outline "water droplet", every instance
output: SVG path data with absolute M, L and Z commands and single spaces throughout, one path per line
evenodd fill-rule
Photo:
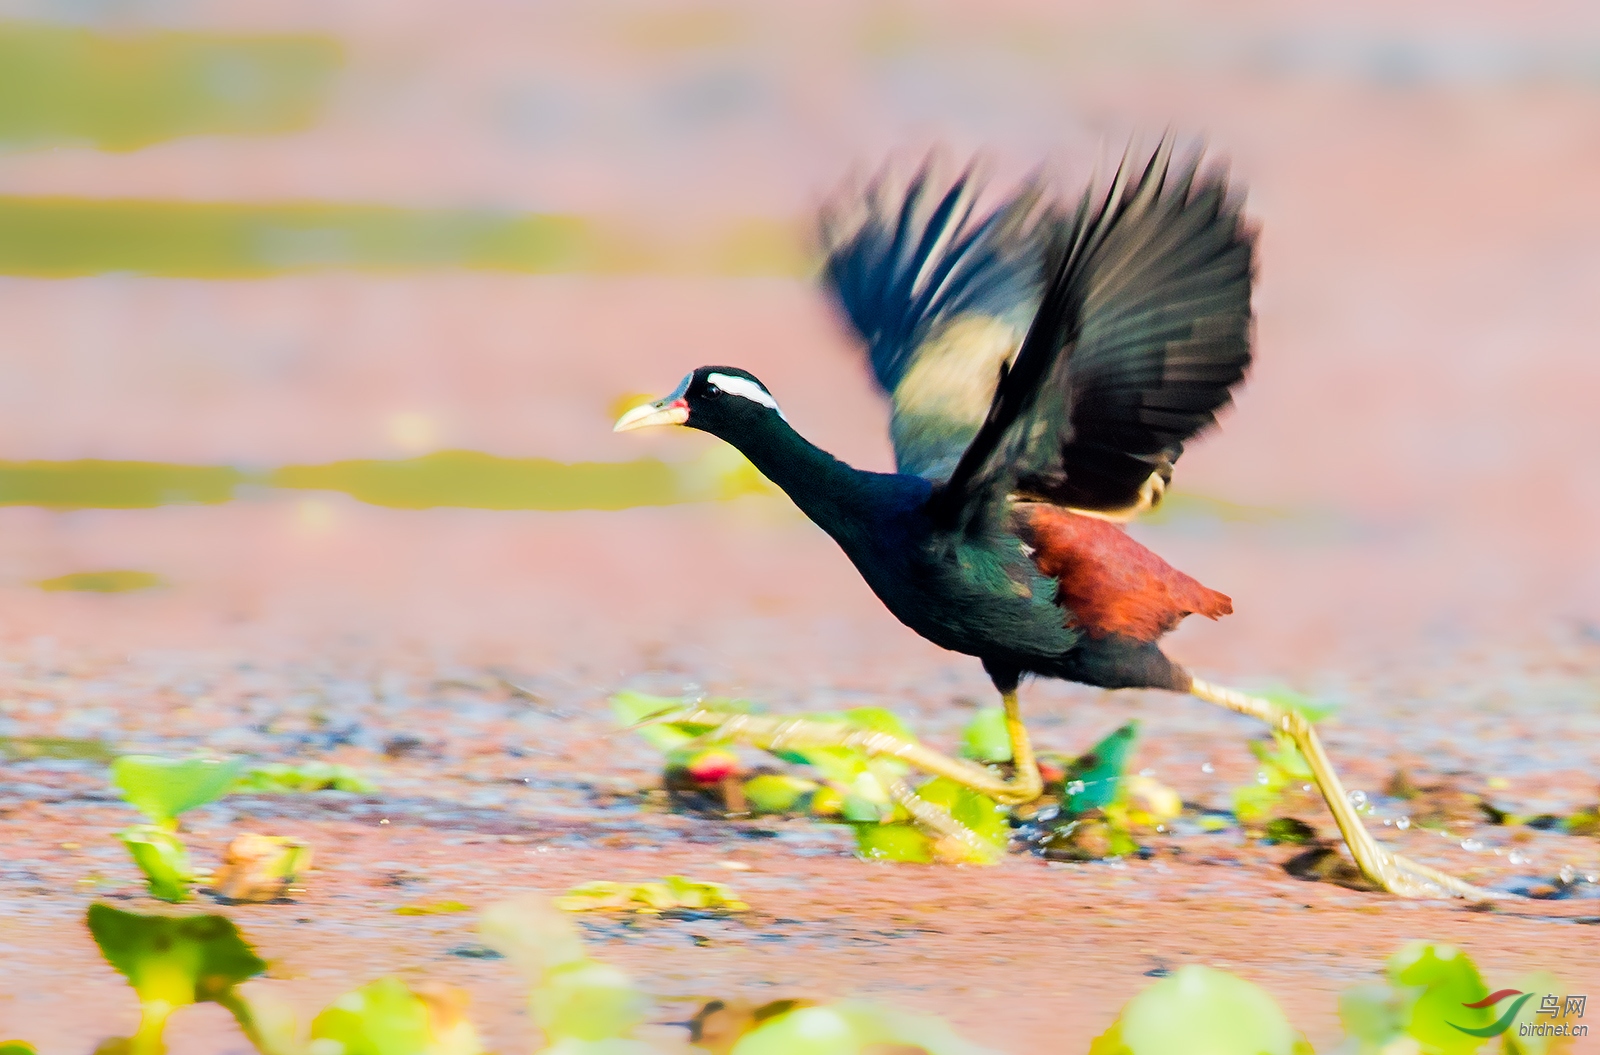
M 1208 762 L 1202 763 L 1201 772 L 1209 774 L 1214 773 L 1215 769 L 1212 763 Z
M 1365 792 L 1361 790 L 1352 790 L 1346 794 L 1349 802 L 1355 809 L 1360 810 L 1366 806 L 1368 798 Z
M 1142 777 L 1149 778 L 1154 776 L 1156 771 L 1152 768 L 1146 768 L 1139 771 L 1139 775 Z
M 1469 837 L 1461 841 L 1460 845 L 1462 849 L 1471 852 L 1479 852 L 1485 848 L 1485 844 L 1481 841 L 1475 838 Z
M 1411 825 L 1411 819 L 1405 815 L 1396 819 L 1395 826 L 1401 830 L 1407 830 Z
M 1391 818 L 1384 818 L 1383 821 L 1384 826 L 1392 826 L 1393 822 Z
M 1302 785 L 1302 791 L 1309 792 L 1313 790 L 1313 785 L 1308 783 Z
M 1528 863 L 1529 856 L 1517 850 L 1513 850 L 1508 856 L 1508 861 L 1513 865 L 1522 865 Z
M 1070 795 L 1077 795 L 1082 793 L 1085 788 L 1085 783 L 1081 780 L 1074 780 L 1065 785 L 1065 792 Z
M 1264 771 L 1260 771 L 1257 775 L 1256 779 L 1258 784 L 1265 785 L 1269 783 L 1269 775 Z
M 1576 870 L 1570 863 L 1562 866 L 1558 873 L 1558 878 L 1563 885 L 1569 885 L 1573 883 L 1576 877 Z

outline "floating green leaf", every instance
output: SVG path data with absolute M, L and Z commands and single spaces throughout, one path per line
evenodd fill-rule
M 966 757 L 983 763 L 999 763 L 1012 761 L 1013 750 L 1004 710 L 1000 708 L 986 708 L 980 710 L 964 728 L 962 736 L 962 754 Z
M 1071 763 L 1063 778 L 1063 815 L 1072 816 L 1094 809 L 1102 809 L 1114 801 L 1118 793 L 1120 779 L 1130 757 L 1137 735 L 1138 721 L 1131 721 L 1108 735 Z
M 1225 972 L 1197 965 L 1187 965 L 1141 992 L 1125 1005 L 1113 1025 L 1090 1045 L 1089 1055 L 1249 1055 L 1312 1055 L 1311 1046 L 1292 1027 L 1279 1007 L 1263 989 Z
M 530 995 L 530 1009 L 535 1021 L 550 1041 L 574 1040 L 595 1041 L 626 1037 L 646 1018 L 649 1004 L 624 972 L 615 967 L 585 958 L 551 968 Z
M 232 989 L 235 985 L 266 970 L 266 965 L 240 936 L 232 921 L 218 915 L 175 917 L 134 914 L 98 902 L 88 909 L 87 926 L 106 960 L 129 980 L 142 1005 L 140 1028 L 127 1046 L 131 1055 L 155 1055 L 163 1051 L 161 1036 L 168 1016 L 175 1008 L 201 1002 L 215 1002 L 231 1010 L 249 1035 L 254 1036 L 249 1014 Z
M 470 911 L 470 906 L 456 900 L 448 900 L 435 902 L 410 904 L 397 907 L 392 911 L 397 915 L 412 916 L 451 914 Z
M 660 751 L 669 752 L 682 748 L 711 727 L 694 727 L 651 721 L 662 716 L 696 706 L 703 706 L 719 710 L 737 711 L 741 708 L 732 701 L 722 700 L 709 701 L 696 698 L 661 697 L 628 690 L 624 690 L 613 695 L 610 700 L 614 717 L 621 725 L 642 736 Z
M 176 819 L 181 813 L 220 798 L 232 788 L 243 768 L 243 761 L 200 758 L 176 760 L 144 755 L 123 755 L 112 763 L 112 779 L 127 801 L 146 815 L 154 823 L 170 829 L 176 827 Z
M 1310 722 L 1319 723 L 1327 720 L 1337 713 L 1338 705 L 1315 699 L 1283 687 L 1279 687 L 1258 694 L 1263 698 L 1283 708 L 1296 712 Z
M 482 1050 L 473 1027 L 462 1012 L 465 1003 L 453 990 L 436 986 L 409 986 L 398 978 L 381 978 L 335 1000 L 312 1021 L 310 1052 L 336 1051 L 343 1055 L 477 1055 Z
M 175 903 L 187 900 L 194 877 L 185 846 L 177 836 L 164 828 L 148 825 L 137 825 L 118 833 L 118 837 L 128 849 L 136 864 L 146 877 L 149 892 L 154 898 Z
M 731 1055 L 864 1055 L 869 1052 L 921 1052 L 927 1055 L 992 1055 L 985 1050 L 961 1038 L 945 1023 L 937 1017 L 913 1014 L 866 1003 L 851 1001 L 822 1006 L 804 1006 L 770 1017 L 738 1040 Z
M 377 790 L 376 785 L 349 766 L 318 761 L 294 765 L 275 763 L 253 767 L 242 776 L 232 790 L 257 793 L 294 792 L 310 792 L 322 790 L 334 790 L 362 794 L 371 794 Z
M 1462 950 L 1450 945 L 1413 942 L 1392 956 L 1388 964 L 1388 980 L 1397 988 L 1411 991 L 1406 1008 L 1404 1033 L 1420 1043 L 1429 1055 L 1466 1055 L 1481 1046 L 1483 1038 L 1463 1031 L 1488 1027 L 1497 1015 L 1492 1008 L 1471 1008 L 1464 1005 L 1479 1001 L 1489 992 L 1475 964 Z
M 586 955 L 575 925 L 546 898 L 529 895 L 492 906 L 480 916 L 479 932 L 486 945 L 499 952 L 520 969 L 531 982 L 537 983 L 550 969 L 583 959 Z
M 744 783 L 744 793 L 754 812 L 764 814 L 781 814 L 790 812 L 800 807 L 808 796 L 814 793 L 819 787 L 817 782 L 785 774 L 763 773 L 753 777 Z
M 691 880 L 674 874 L 659 881 L 631 883 L 612 881 L 594 881 L 574 887 L 564 895 L 555 899 L 555 905 L 566 911 L 625 910 L 648 914 L 677 909 L 736 911 L 745 911 L 749 906 L 736 898 L 730 888 L 722 884 Z
M 909 822 L 890 823 L 863 823 L 855 825 L 858 854 L 866 859 L 926 864 L 934 860 L 933 840 L 917 826 Z

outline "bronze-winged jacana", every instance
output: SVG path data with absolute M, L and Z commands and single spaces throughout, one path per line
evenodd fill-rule
M 1221 172 L 1200 173 L 1198 152 L 1176 164 L 1170 134 L 1141 166 L 1131 145 L 1107 191 L 1088 189 L 1071 212 L 1058 207 L 1035 178 L 989 213 L 974 208 L 981 187 L 971 173 L 940 181 L 929 164 L 901 186 L 884 174 L 824 212 L 825 282 L 866 347 L 874 375 L 891 402 L 896 474 L 857 471 L 806 441 L 790 426 L 766 386 L 743 369 L 709 366 L 692 371 L 669 396 L 624 414 L 617 431 L 671 423 L 707 431 L 732 444 L 838 543 L 885 606 L 911 629 L 944 648 L 978 657 L 1003 698 L 1016 772 L 1012 778 L 892 736 L 820 722 L 687 710 L 668 720 L 715 727 L 710 737 L 786 747 L 842 745 L 895 757 L 1014 805 L 1039 797 L 1041 781 L 1015 692 L 1023 675 L 1043 675 L 1106 688 L 1155 688 L 1184 692 L 1272 724 L 1300 748 L 1362 874 L 1383 889 L 1406 896 L 1490 897 L 1489 893 L 1381 848 L 1361 823 L 1308 720 L 1289 708 L 1196 679 L 1164 654 L 1156 642 L 1190 613 L 1215 618 L 1232 612 L 1230 599 L 1174 569 L 1125 533 L 1121 524 L 1160 501 L 1184 442 L 1212 425 L 1251 361 L 1254 234 Z M 902 786 L 890 790 L 921 820 L 950 834 L 960 826 Z

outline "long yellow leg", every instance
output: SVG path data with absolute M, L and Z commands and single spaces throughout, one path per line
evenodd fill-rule
M 1037 800 L 1042 791 L 1042 781 L 1026 730 L 1023 725 L 1015 692 L 1004 694 L 1006 720 L 1016 773 L 1009 781 L 980 765 L 944 754 L 892 734 L 862 728 L 845 723 L 728 713 L 701 708 L 668 713 L 651 721 L 712 727 L 705 740 L 734 740 L 769 750 L 840 747 L 858 750 L 870 756 L 897 758 L 927 773 L 944 776 L 1009 806 Z
M 1510 896 L 1482 889 L 1440 871 L 1388 851 L 1379 845 L 1360 820 L 1323 748 L 1312 724 L 1297 712 L 1265 700 L 1193 678 L 1190 690 L 1196 697 L 1265 722 L 1289 736 L 1307 762 L 1316 783 L 1358 867 L 1367 878 L 1389 893 L 1416 898 L 1461 897 L 1480 901 Z

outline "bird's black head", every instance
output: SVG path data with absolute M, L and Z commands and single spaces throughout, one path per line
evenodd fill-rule
M 696 428 L 727 439 L 758 430 L 784 417 L 776 401 L 761 382 L 746 371 L 732 367 L 704 366 L 687 375 L 673 392 L 659 400 L 630 410 L 617 421 L 613 431 L 619 432 L 656 425 L 676 424 Z

